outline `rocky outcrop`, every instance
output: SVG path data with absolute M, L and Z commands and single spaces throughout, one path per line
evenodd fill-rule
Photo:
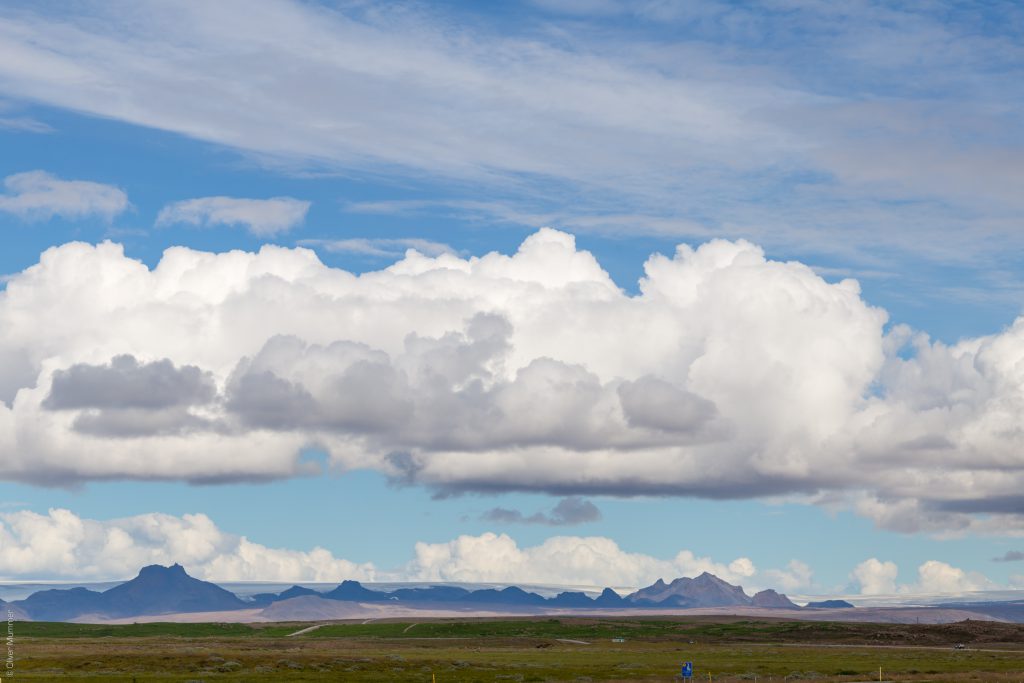
M 754 595 L 751 600 L 751 605 L 757 607 L 773 608 L 796 609 L 800 607 L 794 603 L 785 595 L 777 592 L 771 589 L 767 589 L 759 592 Z

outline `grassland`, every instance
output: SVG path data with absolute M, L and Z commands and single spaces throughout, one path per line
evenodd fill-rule
M 576 619 L 450 620 L 327 624 L 298 636 L 287 636 L 310 624 L 145 624 L 118 626 L 31 623 L 15 623 L 16 679 L 136 683 L 203 681 L 435 681 L 439 683 L 487 681 L 670 681 L 684 659 L 695 662 L 697 681 L 749 681 L 854 681 L 877 680 L 880 665 L 887 681 L 1024 681 L 1024 626 L 972 622 L 939 626 L 852 624 L 710 618 Z M 951 647 L 959 641 L 969 646 L 963 651 Z

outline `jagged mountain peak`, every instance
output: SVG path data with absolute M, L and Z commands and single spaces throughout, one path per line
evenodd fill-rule
M 740 586 L 735 586 L 706 571 L 695 577 L 679 577 L 667 585 L 660 579 L 650 586 L 640 589 L 626 598 L 630 601 L 639 604 L 659 604 L 667 606 L 696 607 L 751 605 L 751 599 Z

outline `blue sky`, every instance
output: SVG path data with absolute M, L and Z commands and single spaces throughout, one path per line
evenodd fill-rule
M 717 571 L 732 580 L 796 592 L 953 592 L 1024 584 L 1022 564 L 991 559 L 1022 547 L 1020 415 L 1024 334 L 1014 326 L 1021 305 L 1022 51 L 1017 40 L 1024 16 L 1013 4 L 618 2 L 614 0 L 541 0 L 486 7 L 477 3 L 298 3 L 145 5 L 16 3 L 0 10 L 0 204 L 3 344 L 0 498 L 0 553 L 29 559 L 0 565 L 6 578 L 119 578 L 134 560 L 182 560 L 194 573 L 221 579 L 423 578 L 517 580 L 481 558 L 507 552 L 537 570 L 522 580 L 633 585 L 667 572 Z M 211 261 L 200 252 L 258 251 L 266 244 L 313 249 L 320 264 L 266 250 L 247 262 Z M 141 274 L 130 259 L 155 269 L 171 246 L 197 278 Z M 592 502 L 600 514 L 565 520 L 552 511 L 564 500 Z M 131 540 L 120 564 L 103 551 L 120 532 Z M 495 509 L 546 515 L 547 524 L 517 522 Z M 66 244 L 123 244 L 124 254 Z M 83 559 L 66 569 L 59 558 L 70 548 Z M 273 395 L 268 376 L 295 393 Z M 320 545 L 331 557 L 304 555 Z

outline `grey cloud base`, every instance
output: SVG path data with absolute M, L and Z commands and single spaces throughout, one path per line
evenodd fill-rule
M 550 512 L 538 512 L 527 516 L 518 510 L 497 507 L 489 510 L 480 516 L 482 520 L 500 523 L 512 523 L 535 524 L 554 526 L 565 526 L 576 525 L 600 520 L 602 515 L 598 507 L 590 501 L 577 497 L 568 497 L 559 501 Z
M 200 405 L 211 401 L 215 392 L 215 385 L 211 375 L 194 366 L 177 368 L 167 359 L 141 364 L 133 355 L 121 355 L 113 358 L 108 365 L 76 364 L 65 370 L 59 370 L 54 373 L 49 394 L 42 404 L 44 408 L 55 410 L 70 409 L 132 409 L 157 410 L 190 405 Z
M 789 495 L 851 507 L 886 527 L 905 531 L 973 529 L 1000 533 L 1022 527 L 1015 500 L 1022 481 L 1021 440 L 1014 427 L 1024 405 L 1024 321 L 997 335 L 944 346 L 897 325 L 886 333 L 886 313 L 863 302 L 856 281 L 826 282 L 804 264 L 772 262 L 752 243 L 719 241 L 648 259 L 638 296 L 625 295 L 569 234 L 544 229 L 529 237 L 515 254 L 466 258 L 411 252 L 387 269 L 358 276 L 324 266 L 310 250 L 265 247 L 256 253 L 211 254 L 173 247 L 153 271 L 125 256 L 117 244 L 69 244 L 46 251 L 37 265 L 13 277 L 0 297 L 0 366 L 21 369 L 0 375 L 0 394 L 11 399 L 0 407 L 0 477 L 42 484 L 117 478 L 225 481 L 289 477 L 311 471 L 299 454 L 310 447 L 324 450 L 337 470 L 367 468 L 444 493 L 521 489 L 560 494 L 671 495 L 719 498 Z M 45 326 L 31 311 L 51 311 Z

